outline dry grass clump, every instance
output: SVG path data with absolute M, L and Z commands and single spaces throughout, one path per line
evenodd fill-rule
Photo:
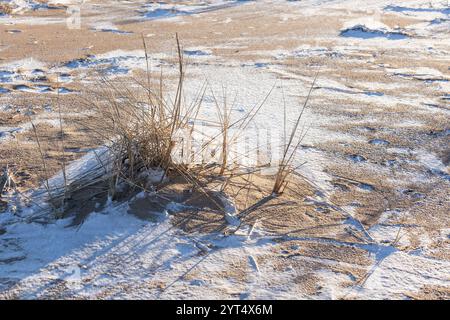
M 201 104 L 201 98 L 188 106 L 183 103 L 184 63 L 181 48 L 177 39 L 178 47 L 179 71 L 178 82 L 173 101 L 164 96 L 162 74 L 159 80 L 159 85 L 155 88 L 148 69 L 146 82 L 142 83 L 136 80 L 135 86 L 141 90 L 137 92 L 130 87 L 104 79 L 100 80 L 102 90 L 88 92 L 88 98 L 84 98 L 84 104 L 94 110 L 97 120 L 92 122 L 89 129 L 93 131 L 99 140 L 107 141 L 106 145 L 110 156 L 110 163 L 105 165 L 105 170 L 110 174 L 110 197 L 114 198 L 117 188 L 121 182 L 146 190 L 154 185 L 162 183 L 169 174 L 173 172 L 191 179 L 188 165 L 177 162 L 174 158 L 176 145 L 183 139 L 185 133 L 192 134 L 195 124 L 195 119 Z
M 293 166 L 293 161 L 302 141 L 308 131 L 302 128 L 299 135 L 299 127 L 305 110 L 308 105 L 309 100 L 316 81 L 318 74 L 317 72 L 316 75 L 303 105 L 300 111 L 290 132 L 288 140 L 286 141 L 287 137 L 286 132 L 286 112 L 284 111 L 285 143 L 283 150 L 282 158 L 279 163 L 272 192 L 273 194 L 278 195 L 282 193 L 285 188 L 287 184 L 287 179 L 298 167 Z M 284 110 L 287 109 L 284 105 Z
M 40 196 L 46 197 L 57 217 L 65 217 L 72 212 L 82 216 L 113 200 L 130 200 L 139 192 L 144 191 L 148 200 L 142 202 L 150 206 L 162 204 L 179 197 L 182 203 L 201 209 L 211 209 L 229 222 L 230 208 L 226 191 L 232 190 L 233 180 L 244 171 L 259 171 L 259 167 L 243 168 L 236 164 L 236 159 L 230 159 L 229 155 L 232 144 L 240 139 L 240 135 L 252 122 L 265 103 L 272 90 L 244 116 L 236 120 L 232 116 L 232 106 L 227 105 L 226 92 L 223 92 L 223 105 L 217 101 L 211 89 L 217 112 L 217 119 L 198 119 L 205 93 L 208 88 L 207 81 L 198 91 L 192 102 L 187 103 L 184 92 L 185 68 L 182 49 L 177 37 L 177 51 L 178 67 L 174 91 L 166 90 L 166 81 L 161 70 L 159 77 L 155 77 L 150 71 L 145 40 L 143 40 L 147 68 L 144 79 L 126 83 L 116 80 L 112 81 L 100 76 L 97 86 L 88 88 L 80 97 L 78 102 L 90 111 L 89 121 L 74 120 L 76 126 L 89 133 L 94 144 L 104 146 L 94 152 L 96 164 L 81 172 L 68 172 L 66 165 L 66 130 L 63 126 L 62 113 L 59 107 L 59 128 L 55 128 L 59 137 L 55 150 L 59 150 L 61 160 L 60 167 L 62 173 L 58 182 L 46 180 Z M 307 99 L 285 145 L 283 158 L 279 164 L 272 192 L 266 191 L 269 197 L 281 194 L 286 186 L 287 179 L 295 170 L 292 163 L 304 132 L 298 133 L 299 123 L 307 103 Z M 38 146 L 40 162 L 46 174 L 49 169 L 49 160 L 37 126 L 31 120 L 33 139 Z M 195 127 L 200 121 L 214 129 L 215 134 L 205 133 Z M 193 149 L 192 145 L 195 134 L 202 135 L 200 148 Z M 182 190 L 169 192 L 176 184 L 183 185 Z M 209 159 L 203 162 L 205 153 L 211 152 Z M 220 155 L 218 160 L 213 154 Z
M 152 77 L 147 63 L 146 79 L 142 81 L 135 79 L 132 84 L 100 78 L 96 89 L 89 88 L 81 97 L 79 102 L 93 114 L 88 121 L 75 120 L 76 124 L 82 129 L 92 133 L 91 138 L 99 145 L 104 145 L 103 150 L 95 152 L 97 164 L 83 173 L 74 176 L 66 172 L 64 162 L 61 169 L 64 185 L 57 186 L 46 181 L 44 185 L 50 202 L 58 216 L 64 216 L 81 202 L 91 211 L 96 203 L 104 204 L 108 201 L 130 199 L 140 191 L 144 191 L 149 195 L 157 195 L 158 201 L 164 203 L 163 191 L 170 179 L 181 178 L 190 185 L 187 189 L 202 193 L 218 208 L 224 212 L 224 204 L 207 189 L 207 174 L 215 167 L 204 164 L 189 163 L 194 154 L 181 154 L 186 151 L 183 147 L 191 138 L 195 128 L 196 119 L 203 99 L 205 87 L 201 89 L 193 102 L 187 105 L 183 96 L 184 72 L 183 52 L 177 38 L 178 62 L 177 86 L 173 97 L 164 92 L 165 83 L 162 72 L 157 82 Z M 42 148 L 38 133 L 33 125 L 36 141 L 40 151 Z M 42 167 L 46 168 L 45 152 L 41 152 Z M 201 152 L 215 139 L 211 139 L 202 146 Z M 78 207 L 75 211 L 85 212 Z M 61 125 L 61 137 L 64 130 Z

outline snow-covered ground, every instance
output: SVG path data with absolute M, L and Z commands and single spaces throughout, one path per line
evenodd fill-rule
M 184 48 L 189 79 L 184 90 L 192 97 L 207 78 L 213 92 L 220 94 L 225 86 L 229 96 L 235 97 L 234 114 L 238 115 L 248 111 L 273 89 L 255 121 L 255 129 L 270 131 L 276 141 L 283 126 L 283 103 L 289 120 L 294 120 L 311 85 L 315 72 L 320 71 L 303 123 L 309 129 L 298 155 L 299 172 L 314 186 L 316 194 L 312 215 L 327 214 L 326 208 L 337 205 L 352 217 L 336 223 L 341 227 L 360 230 L 363 223 L 371 241 L 344 241 L 331 231 L 320 236 L 305 234 L 274 234 L 259 226 L 246 226 L 237 234 L 185 232 L 173 224 L 173 215 L 164 215 L 155 223 L 129 215 L 129 203 L 113 203 L 89 216 L 80 226 L 72 227 L 70 218 L 44 223 L 32 222 L 31 217 L 39 214 L 43 203 L 32 203 L 21 212 L 10 206 L 0 217 L 0 298 L 180 299 L 184 298 L 287 299 L 393 299 L 450 297 L 450 225 L 448 135 L 450 119 L 449 102 L 450 8 L 447 1 L 390 1 L 308 0 L 304 1 L 213 1 L 211 6 L 160 4 L 121 4 L 136 23 L 161 23 L 161 30 L 175 26 L 189 28 L 192 21 L 223 26 L 206 35 L 211 41 L 191 38 Z M 58 78 L 63 87 L 90 82 L 89 71 L 100 70 L 107 79 L 121 79 L 146 69 L 144 53 L 140 47 L 116 48 L 48 64 L 36 58 L 9 60 L 0 64 L 0 94 L 4 97 L 27 93 L 56 95 L 55 87 L 38 77 Z M 114 18 L 91 19 L 86 22 L 93 34 L 112 33 L 125 39 L 141 32 L 151 41 L 157 32 L 155 28 L 122 32 L 124 24 L 117 23 L 125 14 L 114 12 Z M 174 72 L 171 48 L 151 55 L 151 68 L 158 71 L 162 66 L 169 75 Z M 53 21 L 48 17 L 35 16 L 27 21 L 21 16 L 0 16 L 0 22 L 13 28 Z M 0 144 L 14 140 L 15 132 L 31 130 L 29 119 L 15 126 L 0 124 Z M 276 29 L 292 23 L 292 28 L 305 28 L 302 37 L 286 28 L 273 32 L 259 21 L 265 19 Z M 208 119 L 215 115 L 214 103 L 207 95 L 201 117 Z M 93 158 L 92 154 L 73 163 L 74 173 L 80 173 Z M 320 28 L 307 26 L 324 20 L 333 21 Z M 251 129 L 248 135 L 251 143 L 256 144 L 256 136 Z M 66 89 L 67 96 L 77 93 L 77 89 Z M 253 20 L 249 12 L 263 18 Z

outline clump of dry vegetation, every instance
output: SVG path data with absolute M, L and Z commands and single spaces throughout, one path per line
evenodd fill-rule
M 154 77 L 150 71 L 145 40 L 143 39 L 147 64 L 145 79 L 135 79 L 132 84 L 100 78 L 97 86 L 88 88 L 80 97 L 79 103 L 92 113 L 89 120 L 74 120 L 76 126 L 89 133 L 94 145 L 104 146 L 94 151 L 96 165 L 74 175 L 68 171 L 66 164 L 65 145 L 65 132 L 60 106 L 59 110 L 58 146 L 53 146 L 60 151 L 60 181 L 45 179 L 41 195 L 50 205 L 55 218 L 76 214 L 77 223 L 81 223 L 88 214 L 111 201 L 133 200 L 138 193 L 144 192 L 147 200 L 141 200 L 147 209 L 161 211 L 170 201 L 181 202 L 192 207 L 207 208 L 221 215 L 229 224 L 236 217 L 243 219 L 248 216 L 250 211 L 239 215 L 230 203 L 240 194 L 242 211 L 251 206 L 249 193 L 243 198 L 243 193 L 252 187 L 252 182 L 241 183 L 259 171 L 259 166 L 248 168 L 239 167 L 233 159 L 229 159 L 229 150 L 262 108 L 271 91 L 244 116 L 236 120 L 232 116 L 232 108 L 227 104 L 226 95 L 223 91 L 223 104 L 219 103 L 212 91 L 217 111 L 217 120 L 209 120 L 210 125 L 218 129 L 214 135 L 203 135 L 200 148 L 192 149 L 190 144 L 194 139 L 198 117 L 208 85 L 204 84 L 197 93 L 194 101 L 187 103 L 184 98 L 185 66 L 182 49 L 177 36 L 177 58 L 178 70 L 174 92 L 164 90 L 166 86 L 162 70 L 158 77 Z M 298 128 L 311 91 L 285 143 L 283 157 L 273 178 L 274 184 L 271 192 L 266 188 L 257 187 L 267 193 L 260 198 L 273 198 L 283 193 L 288 179 L 296 169 L 292 164 L 305 131 Z M 34 141 L 39 151 L 40 163 L 44 172 L 48 171 L 48 157 L 37 127 L 30 118 Z M 211 161 L 203 161 L 204 152 L 209 153 Z M 239 179 L 241 186 L 235 187 Z M 194 160 L 201 157 L 201 162 Z M 234 194 L 227 195 L 228 190 Z
M 278 169 L 275 177 L 275 181 L 272 192 L 277 195 L 282 193 L 287 184 L 287 179 L 298 167 L 292 166 L 296 154 L 299 148 L 301 143 L 307 132 L 303 127 L 299 135 L 298 133 L 303 114 L 307 106 L 313 89 L 317 79 L 318 73 L 316 75 L 303 105 L 296 120 L 294 125 L 291 130 L 288 140 L 286 141 L 283 150 L 283 155 L 281 160 L 278 165 Z M 284 111 L 285 141 L 287 137 L 286 134 L 286 112 Z M 287 106 L 284 106 L 284 110 L 285 110 Z

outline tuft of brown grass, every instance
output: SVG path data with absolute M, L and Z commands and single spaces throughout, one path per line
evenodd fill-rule
M 192 103 L 186 104 L 183 91 L 185 68 L 181 46 L 177 36 L 178 73 L 176 79 L 177 83 L 174 90 L 166 93 L 162 70 L 159 79 L 153 79 L 150 71 L 146 44 L 143 38 L 147 67 L 146 78 L 142 81 L 136 79 L 131 83 L 124 83 L 119 80 L 111 81 L 101 76 L 95 88 L 88 88 L 84 94 L 80 96 L 79 102 L 93 114 L 89 122 L 77 121 L 78 126 L 92 133 L 91 138 L 104 146 L 104 152 L 95 153 L 99 165 L 77 177 L 66 178 L 65 163 L 62 164 L 64 185 L 55 189 L 49 186 L 49 200 L 56 207 L 62 205 L 71 206 L 71 199 L 77 196 L 82 189 L 88 190 L 94 186 L 97 190 L 95 196 L 107 193 L 108 201 L 128 198 L 140 191 L 144 191 L 154 195 L 165 188 L 168 180 L 182 179 L 192 185 L 189 189 L 202 194 L 215 206 L 224 210 L 224 204 L 211 194 L 206 185 L 207 176 L 216 167 L 192 163 L 186 158 L 186 154 L 179 154 L 188 152 L 182 148 L 191 139 L 206 87 L 203 86 Z M 62 120 L 60 112 L 60 132 L 63 136 Z M 205 144 L 212 143 L 213 139 Z M 168 95 L 172 92 L 173 96 Z
M 107 147 L 112 157 L 112 168 L 107 169 L 111 172 L 110 191 L 110 196 L 114 198 L 115 190 L 119 182 L 124 179 L 131 183 L 145 187 L 140 179 L 144 172 L 160 169 L 163 173 L 160 178 L 161 183 L 170 172 L 176 171 L 180 174 L 188 174 L 187 168 L 179 164 L 173 157 L 176 143 L 180 138 L 180 133 L 192 131 L 193 122 L 201 104 L 201 100 L 189 106 L 183 105 L 184 62 L 181 47 L 177 37 L 178 66 L 179 66 L 178 82 L 175 92 L 175 96 L 172 102 L 165 98 L 162 84 L 156 90 L 151 82 L 146 45 L 144 40 L 147 64 L 147 76 L 146 83 L 135 82 L 136 86 L 141 88 L 140 94 L 135 92 L 129 87 L 108 80 L 104 78 L 100 80 L 101 90 L 89 92 L 89 98 L 85 99 L 84 103 L 96 112 L 97 120 L 91 128 L 96 134 L 100 140 L 108 141 Z M 160 81 L 163 82 L 162 75 Z
M 162 69 L 159 76 L 151 72 L 146 41 L 142 38 L 147 68 L 144 79 L 111 80 L 100 75 L 96 85 L 88 87 L 76 100 L 90 113 L 89 121 L 74 118 L 75 126 L 89 133 L 94 145 L 103 146 L 94 152 L 98 164 L 81 173 L 68 173 L 66 167 L 66 137 L 58 95 L 59 128 L 54 128 L 61 137 L 54 151 L 60 153 L 60 167 L 64 185 L 54 185 L 45 180 L 44 190 L 56 218 L 75 212 L 89 214 L 97 204 L 103 205 L 109 201 L 130 199 L 141 191 L 163 203 L 167 200 L 166 191 L 172 181 L 182 181 L 190 186 L 183 191 L 210 203 L 206 206 L 222 213 L 225 218 L 229 215 L 225 198 L 234 180 L 243 172 L 250 169 L 256 173 L 259 168 L 243 168 L 228 157 L 233 144 L 241 138 L 241 133 L 248 128 L 264 105 L 275 86 L 241 118 L 235 120 L 232 116 L 234 102 L 228 106 L 227 93 L 223 87 L 222 105 L 210 90 L 215 102 L 217 119 L 200 119 L 199 114 L 208 84 L 207 80 L 197 93 L 193 101 L 187 104 L 184 91 L 185 83 L 185 64 L 180 41 L 176 35 L 178 71 L 175 76 L 175 88 L 168 91 Z M 304 133 L 298 138 L 299 124 L 315 83 L 315 79 L 284 150 L 284 155 L 276 174 L 272 194 L 281 194 L 286 187 L 286 178 L 296 170 L 291 166 Z M 34 139 L 38 146 L 40 160 L 46 177 L 48 177 L 48 158 L 35 124 L 30 119 Z M 207 123 L 218 129 L 218 133 L 211 136 L 198 131 L 195 127 L 198 122 Z M 190 149 L 194 134 L 204 134 L 199 151 Z M 212 148 L 214 153 L 221 154 L 219 161 L 215 159 L 204 162 L 203 153 Z M 219 181 L 219 186 L 211 188 L 212 181 Z M 195 160 L 198 155 L 202 159 L 201 163 Z M 248 183 L 239 189 L 249 188 Z
M 298 166 L 296 167 L 292 165 L 296 154 L 307 132 L 303 127 L 299 133 L 300 122 L 301 124 L 302 117 L 310 99 L 312 91 L 314 87 L 318 76 L 318 72 L 317 72 L 308 93 L 304 103 L 300 111 L 298 116 L 295 121 L 294 125 L 291 130 L 287 143 L 285 142 L 282 159 L 279 163 L 272 192 L 274 196 L 282 193 L 285 188 L 287 184 L 287 178 L 294 172 L 298 169 Z M 284 132 L 285 139 L 287 138 L 286 131 L 286 112 L 284 111 L 284 127 Z M 284 109 L 285 111 L 286 108 L 284 105 Z

